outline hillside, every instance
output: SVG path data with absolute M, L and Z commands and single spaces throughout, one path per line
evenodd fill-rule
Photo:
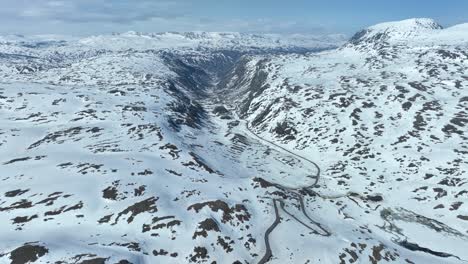
M 279 263 L 464 263 L 468 258 L 465 248 L 468 243 L 467 176 L 468 29 L 464 24 L 444 29 L 430 19 L 413 19 L 381 24 L 365 29 L 343 44 L 341 36 L 291 36 L 196 32 L 147 34 L 138 32 L 81 38 L 54 36 L 0 36 L 0 169 L 0 221 L 5 224 L 0 230 L 0 263 Z

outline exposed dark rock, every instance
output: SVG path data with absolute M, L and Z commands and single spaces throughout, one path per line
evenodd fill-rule
M 40 258 L 49 252 L 49 251 L 46 247 L 39 245 L 30 244 L 26 244 L 14 250 L 10 253 L 11 264 L 24 264 L 32 262 L 35 262 Z

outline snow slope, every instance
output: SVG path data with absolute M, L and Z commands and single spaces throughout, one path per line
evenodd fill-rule
M 25 263 L 32 260 L 41 263 L 200 263 L 211 261 L 252 262 L 263 257 L 266 245 L 262 242 L 266 219 L 274 220 L 271 210 L 271 200 L 259 185 L 261 174 L 267 180 L 280 182 L 292 188 L 309 184 L 308 175 L 316 173 L 316 168 L 310 168 L 301 159 L 270 148 L 258 140 L 250 137 L 245 130 L 212 113 L 210 89 L 215 74 L 206 69 L 222 70 L 244 53 L 287 52 L 281 44 L 264 43 L 250 44 L 237 48 L 234 44 L 222 44 L 222 40 L 200 46 L 190 44 L 183 48 L 171 46 L 175 41 L 160 42 L 157 35 L 148 37 L 131 33 L 120 36 L 104 36 L 75 40 L 55 41 L 17 36 L 1 43 L 0 86 L 0 144 L 1 152 L 0 219 L 4 225 L 0 230 L 0 263 Z M 287 49 L 304 51 L 323 47 L 302 47 L 288 45 Z M 243 42 L 243 36 L 237 34 L 235 42 Z M 275 50 L 265 50 L 265 45 Z M 331 42 L 326 47 L 337 45 Z
M 467 198 L 468 145 L 467 134 L 468 114 L 467 110 L 468 90 L 468 29 L 463 25 L 443 29 L 430 19 L 412 19 L 376 25 L 359 33 L 340 49 L 314 54 L 271 56 L 255 56 L 244 58 L 219 87 L 237 105 L 240 116 L 248 120 L 253 131 L 259 135 L 311 159 L 319 164 L 323 171 L 321 187 L 316 189 L 322 203 L 332 197 L 337 206 L 335 218 L 341 218 L 343 222 L 334 226 L 372 234 L 351 239 L 349 247 L 343 249 L 343 259 L 367 261 L 366 253 L 357 253 L 355 245 L 365 244 L 367 248 L 382 243 L 387 250 L 426 252 L 426 256 L 433 256 L 436 263 L 462 262 L 468 258 L 465 249 L 468 245 Z M 371 195 L 383 200 L 377 204 L 354 201 L 352 194 Z M 441 252 L 461 258 L 449 257 L 437 259 Z M 415 257 L 408 259 L 416 263 L 429 263 Z M 396 258 L 395 262 L 401 263 L 402 259 Z
M 335 37 L 284 36 L 202 32 L 146 34 L 134 32 L 80 39 L 56 36 L 7 36 L 0 38 L 0 220 L 0 263 L 406 263 L 464 263 L 468 258 L 466 251 L 468 226 L 466 201 L 467 143 L 466 139 L 468 67 L 466 27 L 462 25 L 442 30 L 430 20 L 417 19 L 370 27 L 365 34 L 336 49 L 341 42 Z

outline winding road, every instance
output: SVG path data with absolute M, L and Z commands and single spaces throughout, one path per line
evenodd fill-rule
M 288 215 L 299 223 L 313 232 L 314 234 L 324 236 L 331 236 L 331 232 L 326 229 L 319 223 L 311 218 L 307 212 L 305 206 L 303 193 L 302 195 L 299 190 L 308 190 L 316 194 L 312 189 L 318 186 L 321 174 L 321 170 L 317 163 L 307 158 L 293 152 L 279 145 L 256 134 L 250 127 L 249 122 L 240 118 L 237 114 L 238 110 L 236 106 L 234 113 L 237 120 L 241 121 L 245 124 L 245 128 L 253 138 L 255 138 L 266 145 L 281 152 L 285 153 L 312 165 L 316 170 L 316 174 L 306 176 L 309 178 L 313 178 L 314 182 L 310 185 L 298 188 L 292 188 L 284 186 L 278 183 L 273 184 L 278 188 L 288 192 L 294 196 L 299 202 L 301 211 L 306 218 L 317 227 L 320 231 L 317 230 L 301 220 L 296 216 L 288 211 L 285 207 L 285 201 L 278 199 L 273 199 L 273 204 L 275 212 L 275 220 L 270 227 L 266 230 L 264 238 L 266 248 L 265 253 L 258 263 L 261 264 L 267 263 L 273 255 L 270 242 L 270 235 L 279 224 L 281 222 L 281 218 L 277 203 L 279 203 L 281 209 Z
M 318 222 L 312 219 L 307 212 L 305 207 L 304 196 L 301 192 L 301 190 L 306 190 L 310 193 L 317 194 L 312 189 L 318 186 L 321 174 L 321 170 L 317 163 L 307 158 L 293 152 L 279 145 L 256 134 L 250 127 L 249 122 L 240 118 L 237 113 L 239 109 L 225 105 L 225 108 L 230 109 L 230 110 L 238 121 L 244 123 L 245 129 L 251 137 L 257 139 L 265 145 L 282 153 L 295 157 L 295 158 L 311 165 L 316 171 L 315 175 L 309 175 L 306 177 L 313 179 L 313 182 L 307 186 L 295 188 L 284 186 L 279 183 L 271 183 L 276 187 L 292 195 L 298 201 L 301 212 L 310 223 L 306 223 L 298 217 L 286 209 L 285 202 L 281 199 L 272 199 L 275 216 L 275 221 L 266 229 L 264 236 L 265 248 L 265 253 L 257 263 L 262 264 L 269 262 L 273 255 L 271 247 L 270 238 L 271 234 L 281 222 L 280 209 L 297 222 L 313 232 L 314 234 L 322 236 L 331 236 L 332 233 L 325 228 Z M 224 104 L 224 103 L 217 95 L 215 100 L 219 103 Z
M 269 145 L 301 160 L 313 165 L 316 170 L 316 174 L 307 176 L 307 177 L 315 179 L 311 185 L 300 188 L 291 188 L 280 185 L 282 184 L 275 183 L 274 185 L 279 188 L 289 192 L 294 195 L 300 204 L 300 209 L 305 217 L 312 223 L 319 228 L 321 232 L 318 231 L 306 223 L 305 223 L 296 216 L 288 211 L 285 207 L 285 204 L 283 200 L 273 199 L 273 203 L 276 218 L 272 225 L 266 230 L 264 238 L 266 247 L 265 253 L 258 263 L 261 264 L 267 263 L 273 255 L 272 253 L 270 241 L 270 235 L 274 229 L 278 226 L 281 221 L 281 217 L 277 205 L 278 201 L 282 210 L 299 223 L 310 230 L 315 234 L 323 236 L 331 236 L 331 232 L 326 229 L 319 223 L 311 218 L 306 211 L 305 207 L 304 198 L 302 194 L 298 191 L 305 189 L 310 190 L 313 188 L 318 186 L 321 174 L 321 169 L 316 163 L 309 159 L 286 149 L 268 140 L 261 137 L 254 132 L 252 130 L 249 126 L 249 122 L 244 121 L 246 130 L 255 138 Z M 238 120 L 242 120 L 236 115 Z
M 269 241 L 269 236 L 272 232 L 279 224 L 281 221 L 278 208 L 277 205 L 277 201 L 275 200 L 273 200 L 273 204 L 275 212 L 276 217 L 274 223 L 266 230 L 265 235 L 266 251 L 264 255 L 260 261 L 257 263 L 265 263 L 269 261 L 272 255 L 272 252 L 271 247 Z

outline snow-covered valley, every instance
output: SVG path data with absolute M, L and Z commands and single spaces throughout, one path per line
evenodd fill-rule
M 468 173 L 468 28 L 466 24 L 444 29 L 430 19 L 412 19 L 381 24 L 365 29 L 346 42 L 339 36 L 299 36 L 255 35 L 232 33 L 178 33 L 146 34 L 131 32 L 125 34 L 84 38 L 0 36 L 0 263 L 390 263 L 465 263 L 468 259 Z

